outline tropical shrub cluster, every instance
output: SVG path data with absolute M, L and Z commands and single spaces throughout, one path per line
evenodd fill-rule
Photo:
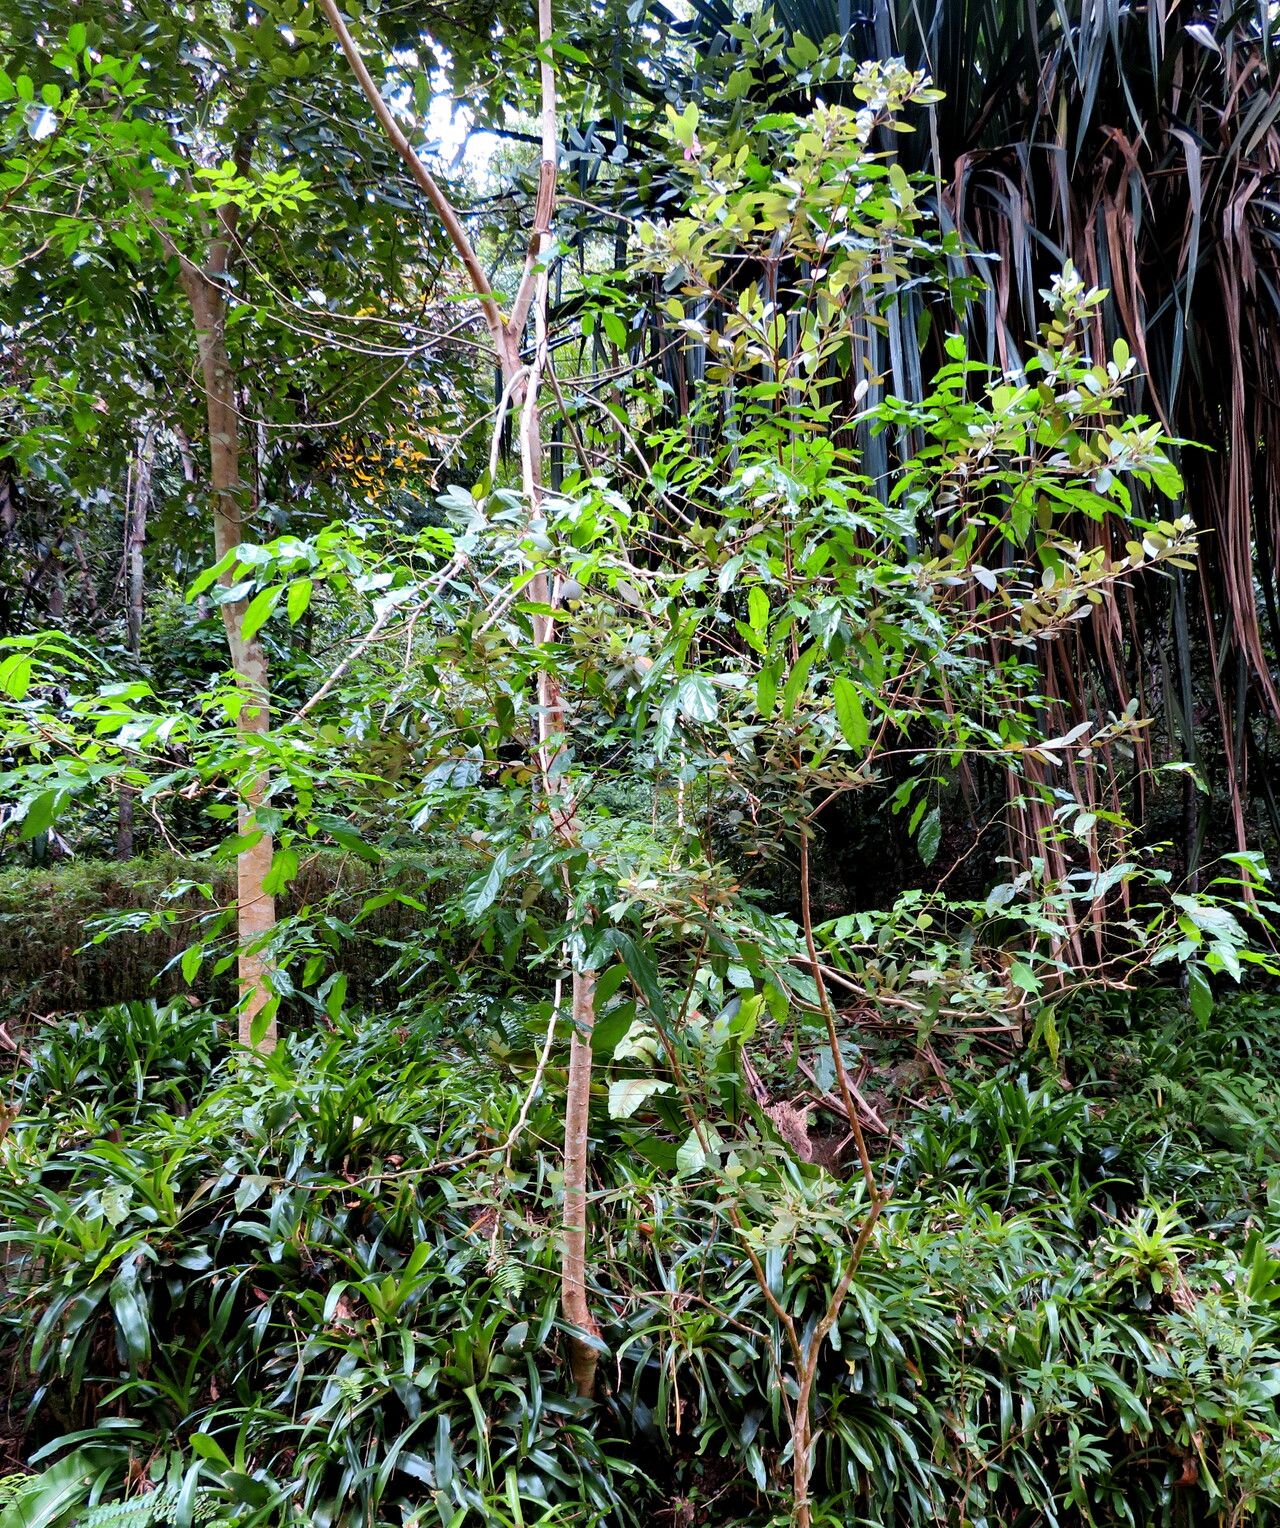
M 566 1388 L 556 1254 L 556 1089 L 530 1091 L 532 1060 L 486 1053 L 472 1014 L 440 1011 L 397 1022 L 343 1023 L 287 1043 L 263 1066 L 239 1069 L 204 1012 L 133 1004 L 69 1024 L 34 1047 L 1 1160 L 7 1279 L 0 1319 L 18 1373 L 10 1407 L 29 1407 L 40 1475 L 18 1478 L 8 1523 L 642 1523 L 656 1521 L 767 1523 L 787 1517 L 790 1482 L 776 1319 L 745 1261 L 716 1184 L 701 1171 L 662 1172 L 636 1151 L 641 1124 L 598 1120 L 592 1199 L 602 1246 L 592 1286 L 607 1355 L 606 1424 Z M 1246 1039 L 1276 1041 L 1274 1008 L 1223 1019 L 1240 1047 L 1216 1114 L 1196 1120 L 1130 1090 L 1121 1055 L 1156 1061 L 1176 1041 L 1190 1070 L 1209 1065 L 1219 1044 L 1176 1010 L 1150 1004 L 1135 1020 L 1080 1018 L 1078 1078 L 1067 1089 L 1047 1058 L 973 1075 L 921 1116 L 911 1109 L 895 1125 L 895 1185 L 820 1364 L 815 1522 L 1246 1522 L 1280 1504 L 1275 1398 L 1280 1391 L 1280 1202 L 1269 1197 L 1280 1119 Z M 799 1320 L 817 1320 L 863 1209 L 861 1187 L 794 1159 L 765 1113 L 754 1109 L 728 1141 L 772 1291 Z M 1256 1109 L 1260 1136 L 1233 1134 L 1241 1110 Z M 1222 1198 L 1197 1181 L 1211 1166 Z

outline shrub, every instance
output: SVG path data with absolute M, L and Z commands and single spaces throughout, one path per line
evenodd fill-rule
M 200 1011 L 132 1005 L 66 1024 L 39 1041 L 0 1160 L 8 1275 L 0 1319 L 29 1409 L 30 1442 L 43 1473 L 21 1486 L 25 1511 L 57 1525 L 98 1501 L 83 1523 L 192 1521 L 360 1525 L 647 1522 L 766 1524 L 786 1517 L 788 1479 L 777 1322 L 752 1273 L 715 1173 L 669 1177 L 626 1148 L 633 1129 L 599 1119 L 595 1201 L 604 1248 L 593 1297 L 611 1355 L 607 1425 L 589 1419 L 564 1373 L 556 1248 L 559 1184 L 542 1143 L 554 1138 L 558 1081 L 549 1075 L 517 1131 L 528 1080 L 519 1048 L 496 1059 L 467 1045 L 471 1015 L 442 1006 L 405 1024 L 374 1019 L 289 1038 L 269 1062 L 242 1067 L 218 1050 Z M 1018 1524 L 1233 1522 L 1280 1502 L 1274 1398 L 1280 1393 L 1280 1265 L 1258 1233 L 1216 1241 L 1170 1203 L 1142 1202 L 1144 1155 L 1114 1141 L 1106 1112 L 1078 1095 L 1002 1072 L 930 1113 L 903 1139 L 898 1183 L 819 1365 L 815 1522 Z M 840 1246 L 860 1220 L 860 1188 L 800 1162 L 744 1124 L 733 1143 L 741 1197 L 775 1295 L 803 1323 L 823 1310 Z M 1054 1179 L 1053 1153 L 1075 1163 Z

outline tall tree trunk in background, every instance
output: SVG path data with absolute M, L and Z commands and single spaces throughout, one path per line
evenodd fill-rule
M 147 521 L 150 505 L 155 426 L 149 422 L 139 437 L 132 477 L 132 492 L 129 506 L 126 539 L 126 629 L 128 650 L 135 660 L 140 659 L 144 604 L 144 554 Z
M 48 590 L 46 604 L 47 615 L 52 622 L 61 624 L 66 614 L 66 601 L 65 570 L 59 546 L 55 543 L 51 547 L 41 567 L 41 573 L 48 575 Z
M 134 665 L 140 663 L 144 600 L 144 554 L 147 518 L 150 502 L 155 425 L 148 421 L 139 435 L 126 492 L 125 525 L 126 646 Z M 122 787 L 119 798 L 116 843 L 117 859 L 130 859 L 134 852 L 133 794 L 129 788 Z
M 226 279 L 235 247 L 237 208 L 231 203 L 216 210 L 216 226 L 210 229 L 205 262 L 200 266 L 181 252 L 163 227 L 157 229 L 171 258 L 176 261 L 194 322 L 206 412 L 216 559 L 220 560 L 242 543 L 244 485 L 241 474 L 240 420 L 236 402 L 235 378 L 226 343 Z M 247 1046 L 254 1045 L 255 1021 L 272 996 L 262 945 L 276 924 L 274 898 L 264 887 L 275 851 L 271 834 L 261 830 L 255 842 L 240 852 L 237 862 L 237 931 L 239 947 L 238 981 L 240 986 L 239 1039 Z M 248 745 L 270 731 L 270 688 L 266 650 L 258 634 L 246 642 L 241 632 L 248 602 L 237 600 L 221 605 L 232 668 L 242 694 L 236 725 Z M 264 800 L 268 782 L 266 772 L 253 773 L 241 787 L 238 824 L 241 835 L 256 832 L 255 812 Z M 242 175 L 249 170 L 252 141 L 248 136 L 236 146 L 235 164 Z M 276 1024 L 272 1018 L 257 1041 L 256 1049 L 269 1052 L 276 1044 Z M 229 588 L 234 580 L 229 569 L 220 580 Z
M 13 479 L 7 462 L 0 465 L 0 636 L 10 636 L 16 631 L 15 606 L 11 595 L 16 596 L 22 587 L 20 582 L 9 583 L 10 575 L 7 567 L 10 557 L 16 557 L 18 522 L 17 504 L 14 496 Z
M 220 262 L 216 257 L 203 270 L 184 260 L 181 274 L 193 315 L 206 402 L 216 558 L 220 560 L 240 545 L 243 537 L 239 420 L 233 375 L 226 344 L 225 256 Z M 276 923 L 274 897 L 263 888 L 275 853 L 272 836 L 264 831 L 238 855 L 237 872 L 240 1007 L 238 1036 L 244 1045 L 252 1045 L 255 1020 L 271 996 L 261 945 Z M 270 732 L 269 673 L 265 647 L 259 634 L 246 641 L 241 633 L 248 602 L 238 599 L 221 605 L 233 671 L 244 694 L 236 723 L 247 744 Z M 241 791 L 238 831 L 247 835 L 255 830 L 254 813 L 265 797 L 267 774 L 255 773 Z M 270 1021 L 257 1046 L 267 1052 L 276 1044 L 276 1024 Z M 230 587 L 233 575 L 229 569 L 221 578 Z
M 551 52 L 552 26 L 551 0 L 537 0 L 541 97 L 541 161 L 533 227 L 522 276 L 509 313 L 504 319 L 490 284 L 457 213 L 411 145 L 376 87 L 334 0 L 321 0 L 321 6 L 387 137 L 438 214 L 475 290 L 496 351 L 507 396 L 521 411 L 522 481 L 532 520 L 541 518 L 543 439 L 538 395 L 548 350 L 545 323 L 548 280 L 541 260 L 549 245 L 557 179 L 557 106 Z M 578 1394 L 589 1397 L 595 1390 L 599 1329 L 590 1309 L 586 1285 L 589 1110 L 592 1057 L 590 1042 L 595 1015 L 595 973 L 575 968 L 572 973 L 570 1057 L 565 1116 L 564 1178 L 565 1218 L 561 1273 L 561 1307 L 572 1329 L 569 1341 L 572 1373 Z M 569 844 L 580 839 L 576 802 L 558 767 L 564 755 L 565 719 L 557 675 L 544 670 L 538 677 L 537 753 L 548 813 L 558 834 Z M 545 573 L 538 573 L 528 588 L 533 603 L 546 606 L 555 603 Z M 555 640 L 554 616 L 533 617 L 534 639 L 541 648 Z M 523 334 L 532 311 L 537 331 L 533 361 L 526 368 L 521 355 Z

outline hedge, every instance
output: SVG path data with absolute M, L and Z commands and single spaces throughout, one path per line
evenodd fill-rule
M 204 969 L 189 988 L 176 965 L 164 971 L 190 940 L 180 925 L 144 932 L 127 930 L 93 944 L 94 923 L 114 913 L 150 912 L 163 905 L 207 909 L 209 904 L 193 893 L 177 902 L 163 899 L 165 891 L 178 880 L 212 883 L 219 903 L 228 903 L 234 896 L 234 869 L 172 855 L 155 855 L 123 861 L 93 860 L 68 862 L 52 868 L 0 870 L 0 1019 L 83 1011 L 146 997 L 166 998 L 187 990 L 202 1000 L 229 1003 L 234 996 L 231 974 L 212 980 Z M 365 918 L 356 936 L 343 940 L 341 963 L 352 1000 L 369 1002 L 399 953 L 394 945 L 431 940 L 431 916 L 395 900 Z M 386 877 L 353 856 L 331 850 L 308 855 L 279 905 L 283 914 L 325 902 L 325 910 L 350 923 L 372 891 L 389 889 Z M 423 896 L 425 878 L 409 865 L 389 885 L 438 903 L 439 885 Z

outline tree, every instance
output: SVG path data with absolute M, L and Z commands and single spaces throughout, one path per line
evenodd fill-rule
M 325 287 L 377 321 L 419 277 L 404 270 L 398 225 L 408 203 L 367 194 L 347 176 L 370 155 L 357 133 L 336 131 L 329 75 L 307 50 L 315 36 L 284 18 L 228 29 L 217 6 L 182 12 L 151 5 L 121 16 L 72 8 L 60 33 L 48 12 L 17 11 L 8 23 L 7 52 L 19 62 L 0 81 L 9 103 L 8 132 L 22 152 L 10 161 L 3 239 L 24 316 L 20 344 L 55 315 L 94 310 L 93 326 L 79 340 L 87 370 L 114 372 L 124 385 L 190 368 L 195 351 L 197 384 L 183 401 L 182 417 L 202 416 L 222 616 L 238 693 L 227 702 L 255 752 L 239 781 L 240 1030 L 245 1043 L 273 1044 L 277 993 L 272 986 L 273 838 L 261 810 L 271 794 L 269 730 L 271 699 L 263 605 L 253 606 L 253 580 L 234 590 L 228 569 L 253 522 L 281 510 L 264 502 L 264 449 L 246 456 L 244 421 L 256 402 L 268 429 L 304 436 L 319 425 L 310 397 L 322 397 L 326 414 L 369 417 L 389 404 L 385 385 L 422 347 L 412 339 L 401 350 L 346 337 L 324 306 L 313 316 L 305 294 Z M 64 405 L 82 437 L 97 428 L 97 411 L 72 371 Z M 52 436 L 39 419 L 16 446 L 21 460 Z M 142 319 L 152 344 L 119 343 L 125 322 Z M 327 195 L 318 198 L 297 166 L 314 160 Z M 157 407 L 153 398 L 136 398 L 137 426 Z M 170 300 L 177 291 L 186 305 L 185 327 Z M 339 345 L 362 358 L 352 367 Z
M 1066 259 L 1107 296 L 1094 313 L 1094 342 L 1123 337 L 1139 363 L 1130 382 L 1130 404 L 1155 414 L 1171 433 L 1199 443 L 1181 455 L 1188 507 L 1206 535 L 1198 601 L 1183 578 L 1121 603 L 1111 624 L 1085 626 L 1052 682 L 1084 712 L 1088 704 L 1124 705 L 1154 684 L 1162 722 L 1184 759 L 1220 784 L 1221 819 L 1211 820 L 1212 799 L 1186 776 L 1179 833 L 1185 865 L 1193 878 L 1208 841 L 1246 848 L 1251 794 L 1259 795 L 1274 835 L 1280 828 L 1268 777 L 1267 737 L 1280 700 L 1275 679 L 1280 633 L 1272 463 L 1278 425 L 1270 387 L 1280 342 L 1276 245 L 1265 187 L 1278 151 L 1276 57 L 1271 19 L 1252 7 L 1202 19 L 1177 4 L 1103 15 L 1087 5 L 1016 7 L 941 0 L 925 9 L 885 0 L 856 15 L 843 5 L 782 2 L 776 9 L 803 69 L 817 42 L 838 35 L 857 57 L 897 54 L 931 74 L 943 94 L 919 132 L 898 143 L 904 165 L 932 176 L 938 213 L 974 253 L 965 263 L 980 285 L 965 321 L 977 353 L 1010 366 L 1034 344 L 1036 294 Z M 923 382 L 912 358 L 920 305 L 907 293 L 880 344 L 881 362 L 899 393 L 918 392 Z
M 550 0 L 538 2 L 538 52 L 541 101 L 541 163 L 527 256 L 508 314 L 504 315 L 457 214 L 412 146 L 379 91 L 334 0 L 320 1 L 353 71 L 389 139 L 439 217 L 476 293 L 495 351 L 503 384 L 503 405 L 519 411 L 521 479 L 531 533 L 545 524 L 542 489 L 543 437 L 539 396 L 547 360 L 548 273 L 558 161 L 558 122 L 551 48 L 553 35 Z M 569 1078 L 565 1110 L 565 1230 L 561 1298 L 571 1329 L 570 1343 L 575 1383 L 580 1394 L 590 1397 L 595 1388 L 598 1330 L 586 1294 L 587 1168 L 595 976 L 575 953 L 571 979 Z M 547 814 L 567 848 L 575 848 L 580 836 L 576 805 L 563 768 L 566 719 L 555 671 L 538 671 L 537 760 L 544 784 Z M 533 618 L 532 637 L 539 650 L 550 646 L 556 638 L 555 608 L 561 584 L 556 574 L 533 569 L 530 597 L 544 609 Z M 533 354 L 528 364 L 523 360 L 523 336 L 532 311 L 535 327 Z M 573 903 L 574 887 L 566 881 L 566 894 Z

